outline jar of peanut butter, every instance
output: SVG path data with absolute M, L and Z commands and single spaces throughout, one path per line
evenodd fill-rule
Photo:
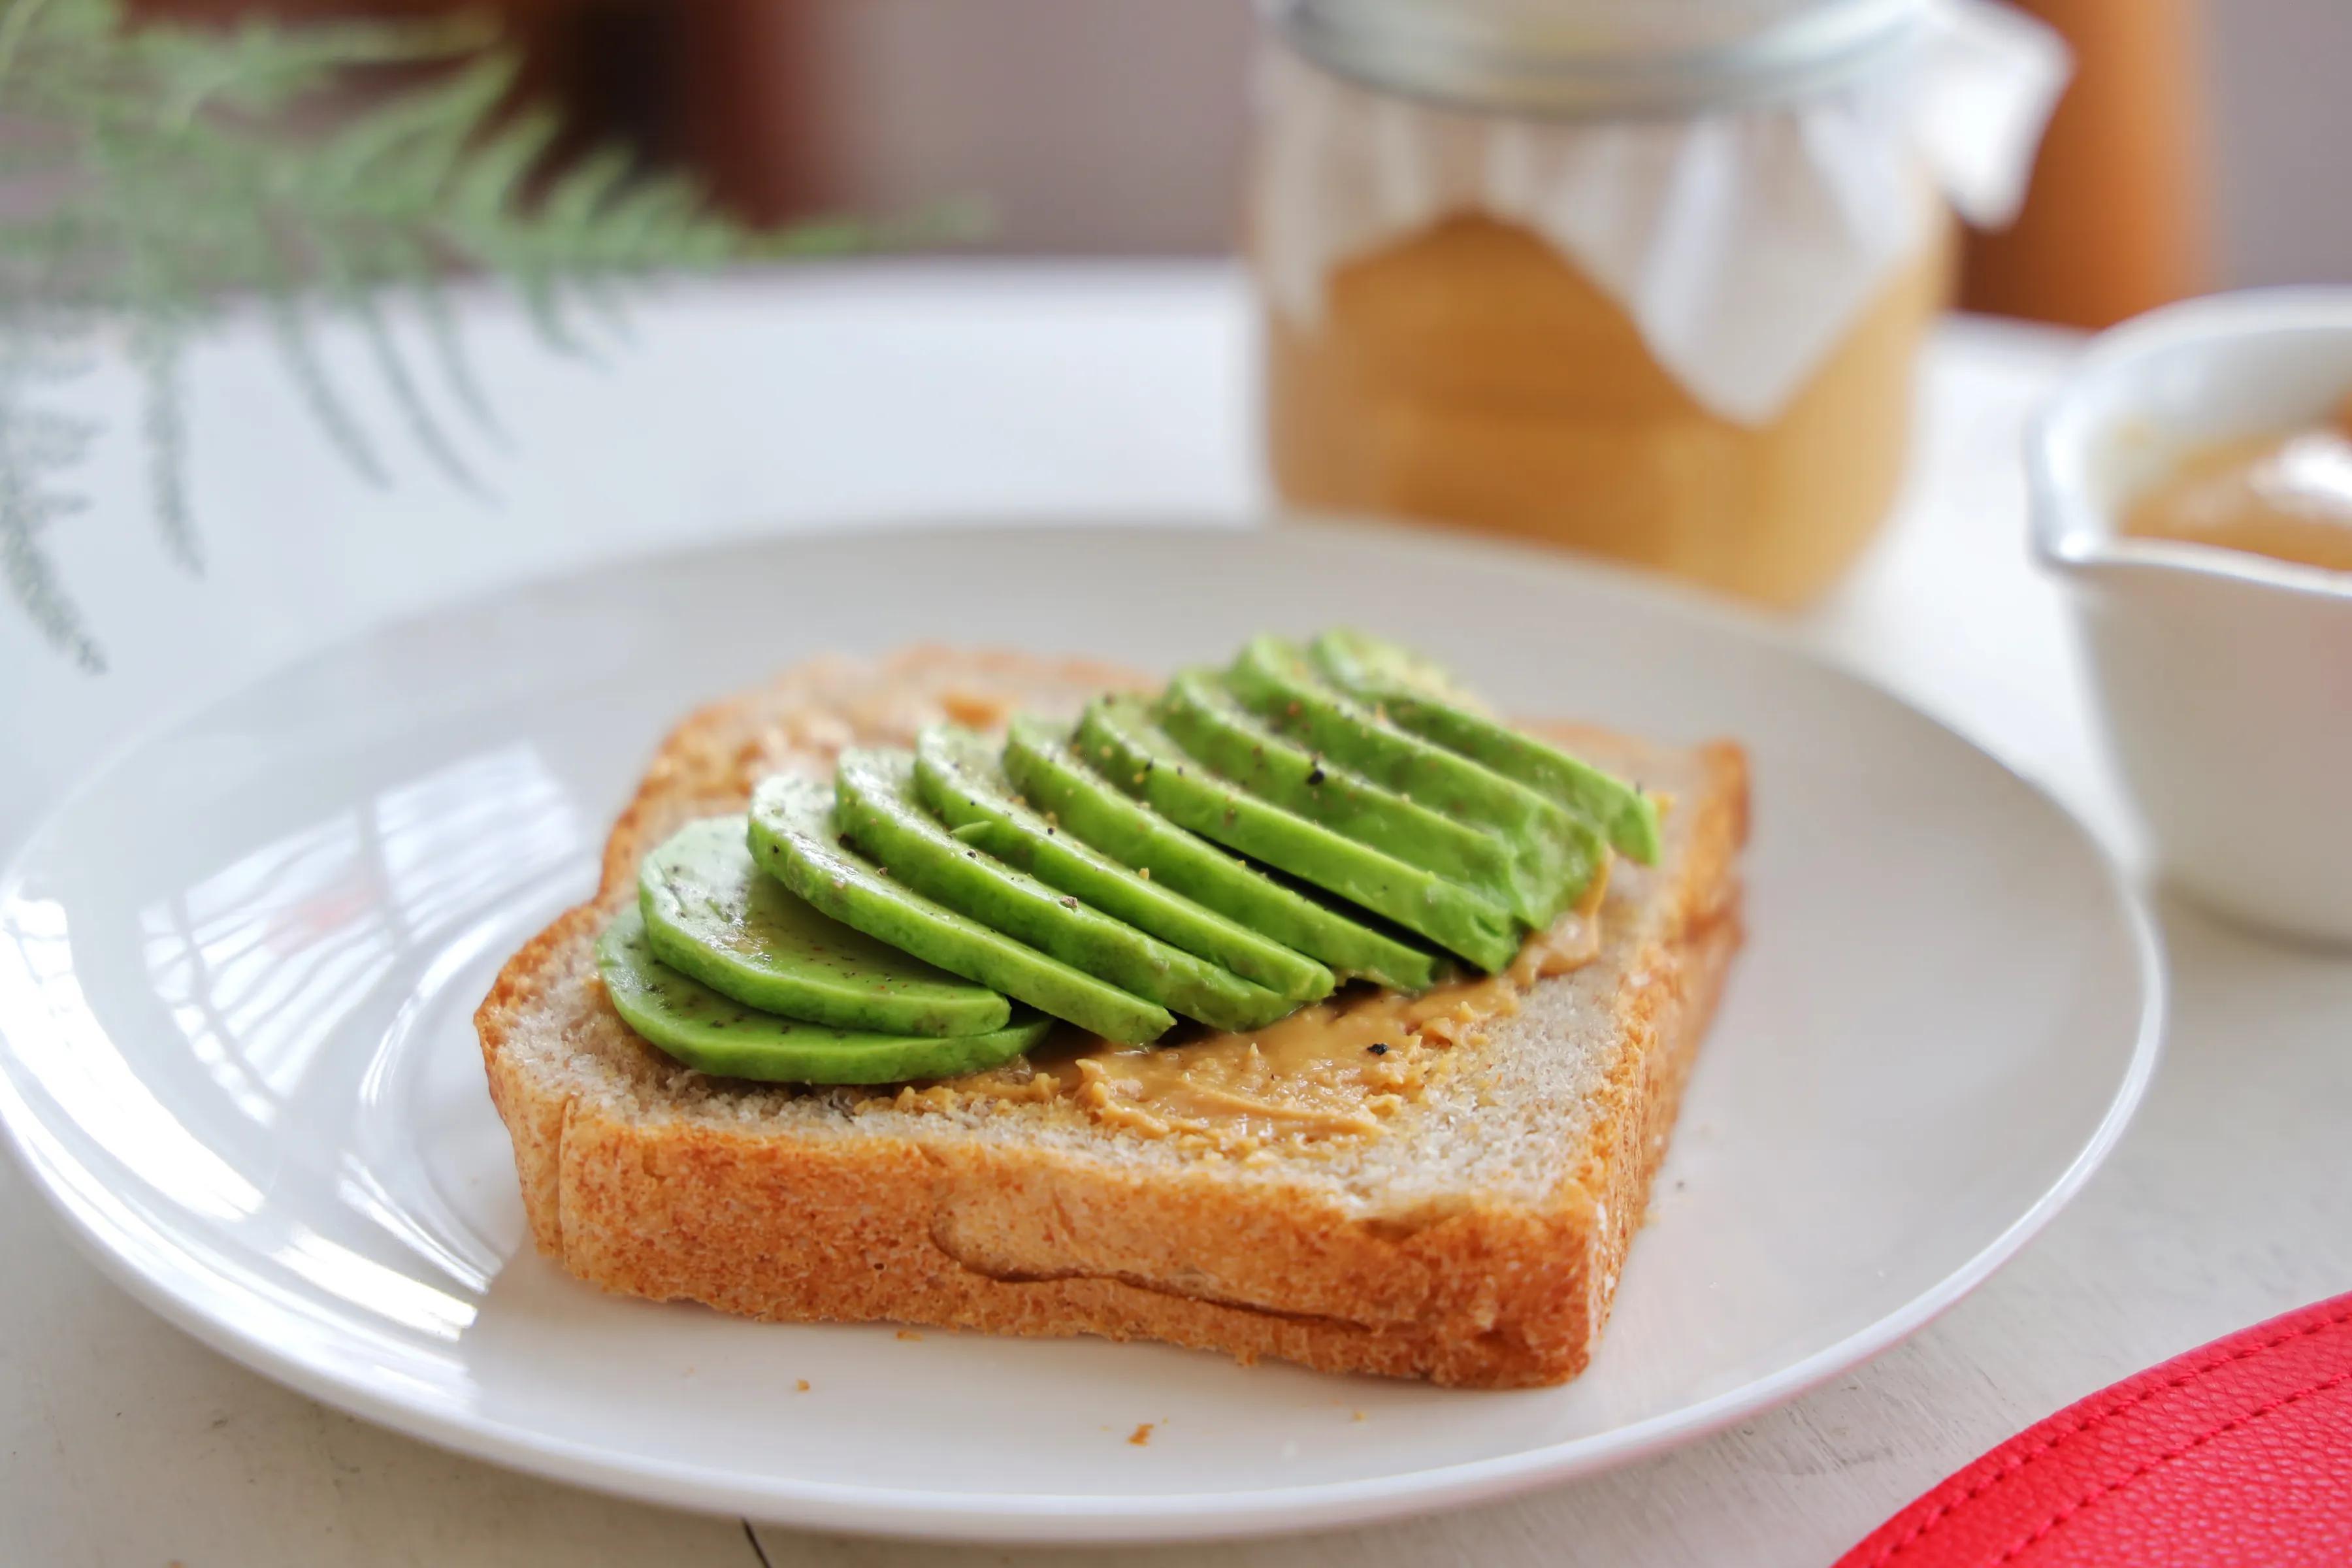
M 1516 535 L 1626 560 L 1775 605 L 1804 602 L 1847 567 L 1887 513 L 1902 477 L 1917 352 L 1948 297 L 1953 208 L 1974 222 L 2003 222 L 2019 203 L 2035 141 L 2066 72 L 2063 47 L 2041 26 L 1988 0 L 1268 0 L 1248 240 L 1263 301 L 1266 448 L 1276 489 L 1296 510 L 1401 517 Z

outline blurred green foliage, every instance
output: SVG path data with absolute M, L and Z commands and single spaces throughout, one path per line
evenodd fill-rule
M 102 650 L 58 571 L 49 542 L 56 526 L 87 508 L 72 479 L 96 430 L 59 409 L 58 391 L 106 353 L 125 353 L 141 377 L 151 506 L 163 549 L 193 573 L 203 556 L 187 495 L 182 365 L 191 333 L 225 304 L 256 303 L 322 434 L 362 475 L 383 483 L 388 470 L 313 346 L 313 323 L 329 312 L 357 323 L 374 369 L 418 447 L 461 484 L 478 489 L 443 427 L 443 408 L 487 424 L 491 413 L 470 372 L 443 289 L 452 274 L 478 269 L 512 286 L 551 347 L 577 348 L 582 316 L 614 310 L 612 286 L 667 270 L 848 248 L 866 237 L 845 224 L 754 234 L 715 214 L 690 181 L 646 173 L 619 150 L 597 149 L 551 166 L 559 130 L 551 110 L 517 100 L 518 55 L 489 23 L 469 19 L 199 27 L 131 22 L 117 0 L 7 0 L 0 17 L 0 582 L 50 644 L 90 670 L 103 668 Z M 396 334 L 385 313 L 393 300 L 412 301 L 420 330 Z

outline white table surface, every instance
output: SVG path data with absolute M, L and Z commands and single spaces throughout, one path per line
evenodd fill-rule
M 691 538 L 882 517 L 1244 513 L 1257 502 L 1249 329 L 1237 279 L 1218 266 L 1049 267 L 931 265 L 817 271 L 682 289 L 637 310 L 634 340 L 586 365 L 542 355 L 502 308 L 469 309 L 481 374 L 504 421 L 503 442 L 459 433 L 499 504 L 467 500 L 429 468 L 375 395 L 355 395 L 398 482 L 371 490 L 327 453 L 256 335 L 230 328 L 192 366 L 194 498 L 209 555 L 203 582 L 175 574 L 147 532 L 123 378 L 102 364 L 71 396 L 117 416 L 87 476 L 93 510 L 58 526 L 57 554 L 113 660 L 101 679 L 76 673 L 0 614 L 0 846 L 18 841 L 47 801 L 141 724 L 347 632 L 463 592 Z M 1914 1341 L 1790 1405 L 1661 1459 L 1497 1506 L 1361 1532 L 1154 1552 L 1076 1552 L 1067 1560 L 1323 1564 L 1823 1564 L 1916 1492 L 2013 1430 L 2140 1366 L 2352 1283 L 2352 962 L 2264 944 L 2165 903 L 2175 1012 L 2160 1078 L 2118 1152 L 2074 1205 L 2001 1275 Z M 255 1568 L 410 1564 L 929 1564 L 1011 1561 L 1011 1553 L 814 1537 L 613 1501 L 448 1455 L 324 1409 L 215 1355 L 133 1305 L 68 1247 L 14 1167 L 0 1162 L 0 1564 Z M 2086 722 L 2086 698 L 2053 595 L 2022 559 L 2019 429 L 2074 352 L 2064 335 L 1959 321 L 1930 358 L 1915 482 L 1885 542 L 1801 630 L 2046 784 L 2128 857 L 2129 837 Z M 359 346 L 336 339 L 330 363 L 358 371 Z

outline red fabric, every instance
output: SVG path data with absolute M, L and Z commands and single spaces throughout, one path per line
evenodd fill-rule
M 2352 1563 L 2352 1294 L 2256 1326 L 2122 1382 L 2020 1434 L 1917 1500 L 1843 1558 L 1835 1568 L 2342 1568 Z

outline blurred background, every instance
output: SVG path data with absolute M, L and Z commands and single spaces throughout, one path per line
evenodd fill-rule
M 540 79 L 581 132 L 620 136 L 659 160 L 698 170 L 737 213 L 764 222 L 820 211 L 892 212 L 945 195 L 982 194 L 993 214 L 985 246 L 1018 254 L 1205 254 L 1231 250 L 1238 229 L 1255 23 L 1248 0 L 504 0 Z M 2352 143 L 2352 4 L 2333 0 L 2032 0 L 2023 6 L 2062 31 L 2076 53 L 2076 75 L 2044 142 L 2027 213 L 2010 231 L 1969 239 L 1960 299 L 1969 308 L 2086 326 L 2103 325 L 2172 298 L 2226 287 L 2352 279 L 2352 202 L 2343 201 L 2342 150 Z M 143 12 L 183 17 L 412 14 L 438 8 L 434 0 L 140 0 Z
M 1928 365 L 1948 310 L 2095 330 L 2179 299 L 2254 285 L 2352 282 L 2352 214 L 2338 165 L 2352 139 L 2352 4 L 2335 0 L 0 0 L 0 144 L 41 180 L 0 178 L 1 326 L 0 537 L 20 626 L 85 670 L 103 666 L 101 626 L 70 595 L 121 577 L 108 531 L 150 527 L 193 580 L 204 517 L 276 516 L 245 491 L 278 472 L 205 434 L 214 418 L 250 426 L 252 405 L 213 390 L 204 355 L 263 347 L 238 312 L 268 310 L 299 418 L 274 450 L 320 454 L 389 494 L 371 432 L 398 427 L 457 492 L 562 480 L 562 467 L 500 445 L 429 297 L 442 279 L 488 276 L 517 288 L 543 346 L 567 351 L 556 297 L 592 318 L 633 281 L 716 267 L 775 286 L 720 335 L 730 352 L 808 313 L 872 352 L 838 288 L 933 289 L 996 326 L 981 291 L 1110 274 L 1200 291 L 1180 341 L 1226 380 L 1189 415 L 1163 398 L 1117 435 L 1207 444 L 1227 510 L 1382 518 L 1497 533 L 1613 559 L 1789 611 L 1824 604 L 1916 488 Z M 719 453 L 761 483 L 814 499 L 811 474 L 882 472 L 773 419 Z M 866 265 L 872 250 L 1043 259 L 1047 266 Z M 128 329 L 80 342 L 85 378 L 35 340 L 55 323 Z M 663 515 L 773 509 L 672 487 L 655 489 Z M 873 329 L 939 351 L 917 311 L 877 307 Z M 468 562 L 488 545 L 417 489 L 417 525 L 459 529 Z M 765 263 L 851 257 L 795 286 Z M 100 433 L 146 472 L 79 456 Z M 992 352 L 1052 358 L 1048 334 L 1029 332 Z M 1173 361 L 1108 358 L 1142 385 Z M 676 321 L 635 352 L 690 352 Z M 402 356 L 450 361 L 428 393 Z M 1150 315 L 1105 305 L 1105 322 L 1146 332 Z M 635 358 L 635 395 L 656 397 L 653 360 Z M 648 442 L 614 456 L 649 485 Z M 303 26 L 339 20 L 452 23 L 386 28 Z M 319 551 L 356 549 L 357 529 L 320 533 Z

